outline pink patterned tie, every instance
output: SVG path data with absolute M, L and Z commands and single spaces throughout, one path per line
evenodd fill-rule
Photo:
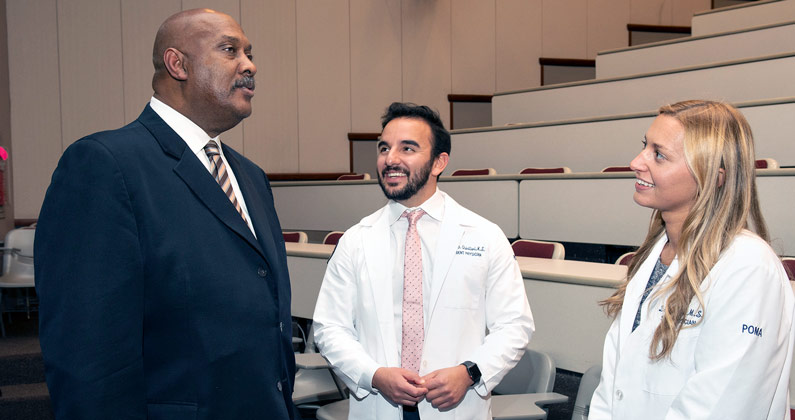
M 423 350 L 424 332 L 423 307 L 423 277 L 421 244 L 416 225 L 417 221 L 426 213 L 419 209 L 412 212 L 406 211 L 401 215 L 408 219 L 409 225 L 406 236 L 404 263 L 404 277 L 402 311 L 402 337 L 401 366 L 405 369 L 418 373 Z

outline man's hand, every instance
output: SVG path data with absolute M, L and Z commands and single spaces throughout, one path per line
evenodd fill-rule
M 415 373 L 406 369 L 398 368 L 381 367 L 377 369 L 372 379 L 372 385 L 389 399 L 397 404 L 406 405 L 414 405 L 421 400 L 428 390 L 423 386 L 424 380 Z
M 425 398 L 436 408 L 441 409 L 446 409 L 457 405 L 466 393 L 468 387 L 473 384 L 465 366 L 459 365 L 453 367 L 437 370 L 423 377 L 428 391 Z

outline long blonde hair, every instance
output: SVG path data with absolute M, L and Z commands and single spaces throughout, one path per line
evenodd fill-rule
M 679 272 L 653 296 L 659 296 L 670 292 L 664 307 L 663 320 L 654 332 L 649 352 L 651 360 L 660 360 L 669 356 L 681 329 L 693 298 L 697 299 L 702 310 L 706 314 L 700 286 L 723 252 L 742 229 L 749 228 L 748 219 L 753 223 L 753 230 L 763 239 L 769 242 L 767 228 L 759 207 L 755 177 L 755 163 L 753 139 L 750 127 L 742 114 L 734 107 L 724 103 L 701 100 L 689 100 L 661 107 L 658 114 L 675 118 L 684 128 L 684 150 L 686 163 L 697 184 L 697 196 L 684 221 L 676 253 L 680 267 Z M 654 210 L 648 233 L 629 266 L 627 279 L 610 298 L 600 302 L 609 316 L 616 318 L 621 309 L 629 281 L 637 272 L 665 230 L 665 224 L 659 210 Z

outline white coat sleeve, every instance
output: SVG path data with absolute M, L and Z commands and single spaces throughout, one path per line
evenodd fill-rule
M 361 344 L 355 327 L 357 322 L 356 311 L 358 287 L 356 277 L 356 269 L 353 259 L 350 234 L 342 235 L 338 245 L 329 261 L 319 294 L 313 318 L 316 343 L 321 353 L 342 377 L 344 382 L 358 398 L 363 398 L 369 394 L 378 392 L 372 387 L 372 377 L 380 365 L 368 355 Z
M 502 232 L 497 228 L 498 233 L 493 236 L 491 246 L 494 251 L 490 255 L 485 301 L 486 326 L 489 332 L 481 346 L 477 348 L 470 360 L 477 364 L 482 376 L 481 382 L 473 389 L 484 398 L 516 364 L 523 354 L 535 328 L 520 269 L 510 245 Z
M 779 261 L 774 257 L 763 263 L 754 255 L 736 255 L 730 256 L 736 261 L 717 272 L 703 318 L 704 323 L 693 354 L 695 370 L 673 402 L 665 419 L 683 419 L 770 418 L 783 419 L 788 411 L 787 387 L 792 355 L 793 303 L 792 292 Z
M 613 322 L 606 335 L 603 352 L 603 360 L 600 381 L 593 395 L 590 405 L 588 420 L 612 419 L 612 395 L 614 387 L 614 377 L 618 352 L 619 326 L 620 313 Z

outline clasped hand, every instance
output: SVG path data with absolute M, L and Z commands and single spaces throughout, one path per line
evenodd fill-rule
M 472 382 L 464 366 L 459 365 L 452 367 L 436 370 L 422 377 L 413 372 L 400 368 L 383 367 L 376 370 L 372 380 L 373 386 L 389 399 L 397 404 L 406 405 L 414 405 L 425 397 L 437 409 L 446 409 L 454 406 L 460 402 Z

